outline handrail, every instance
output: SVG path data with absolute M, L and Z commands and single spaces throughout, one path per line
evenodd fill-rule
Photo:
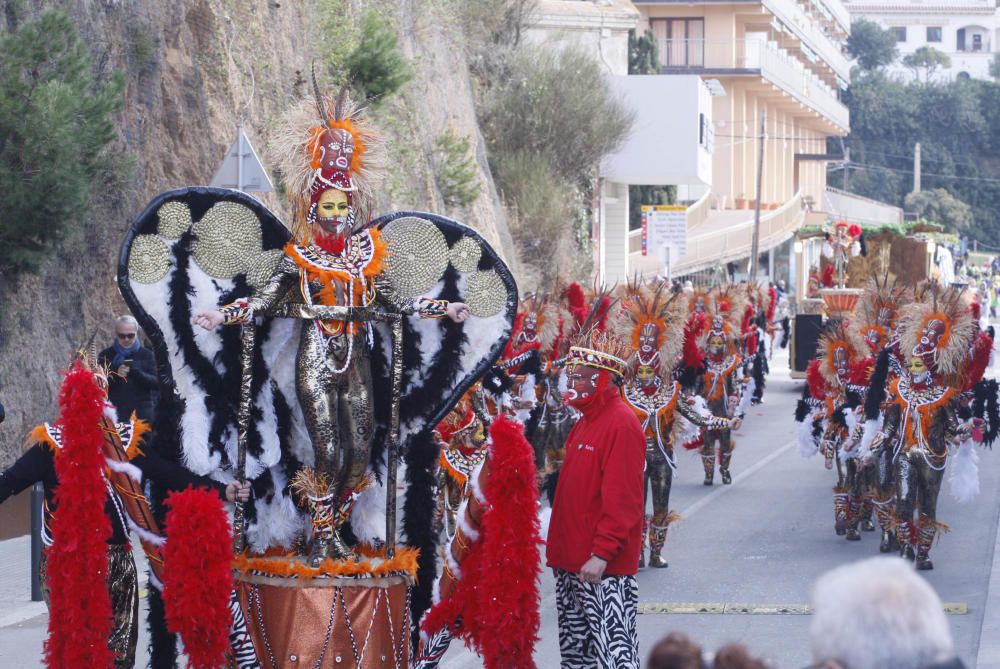
M 689 229 L 697 227 L 706 221 L 711 210 L 712 190 L 708 188 L 705 193 L 694 203 L 687 208 L 687 215 L 688 227 Z

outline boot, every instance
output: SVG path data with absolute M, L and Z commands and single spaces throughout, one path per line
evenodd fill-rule
M 725 485 L 729 485 L 733 482 L 730 474 L 729 467 L 731 459 L 731 452 L 729 453 L 720 453 L 720 472 L 722 483 Z
M 848 516 L 846 534 L 845 539 L 849 541 L 859 541 L 861 537 L 858 530 L 859 520 L 860 516 L 861 502 L 855 498 L 849 498 L 848 509 Z
M 669 565 L 660 555 L 666 540 L 669 524 L 661 525 L 654 524 L 651 520 L 649 526 L 648 535 L 650 547 L 650 553 L 649 566 L 653 568 L 665 568 Z
M 899 546 L 895 532 L 896 522 L 892 499 L 881 501 L 873 498 L 872 503 L 874 508 L 874 512 L 882 531 L 879 549 L 881 553 L 889 553 L 899 551 Z
M 332 538 L 335 533 L 333 525 L 334 511 L 334 497 L 332 493 L 321 497 L 308 496 L 308 501 L 311 508 L 311 515 L 312 535 L 311 550 L 306 562 L 310 567 L 318 568 L 327 557 L 331 557 Z
M 914 544 L 915 540 L 915 524 L 911 521 L 903 521 L 898 523 L 896 533 L 901 558 L 914 562 L 915 558 Z
M 839 492 L 835 491 L 834 498 L 835 526 L 835 531 L 838 536 L 844 536 L 847 530 L 849 515 L 849 498 L 847 492 Z
M 933 564 L 929 557 L 929 552 L 934 540 L 937 530 L 937 523 L 932 519 L 921 514 L 918 528 L 916 554 L 916 570 L 933 570 Z
M 705 473 L 705 478 L 703 484 L 706 486 L 712 486 L 714 482 L 715 458 L 714 448 L 713 451 L 710 455 L 703 453 L 702 456 L 703 465 Z
M 861 511 L 861 530 L 867 532 L 873 532 L 875 529 L 875 523 L 873 522 L 874 510 L 874 500 L 870 497 L 866 497 L 863 503 Z

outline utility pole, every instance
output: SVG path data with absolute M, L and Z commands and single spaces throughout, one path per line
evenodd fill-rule
M 921 191 L 921 145 L 918 141 L 915 145 L 913 174 L 914 178 L 912 191 L 916 193 Z
M 843 189 L 845 192 L 849 192 L 849 177 L 850 155 L 850 148 L 845 148 L 844 153 L 844 164 L 843 185 Z
M 758 141 L 758 153 L 756 183 L 756 196 L 751 248 L 751 258 L 749 280 L 751 284 L 755 283 L 758 270 L 758 266 L 761 199 L 762 195 L 762 179 L 764 156 L 764 144 L 766 133 L 766 110 L 761 112 L 760 119 L 760 129 Z

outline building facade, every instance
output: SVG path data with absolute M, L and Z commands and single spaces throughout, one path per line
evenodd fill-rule
M 894 74 L 908 78 L 914 78 L 918 74 L 902 64 L 902 58 L 925 46 L 931 47 L 947 55 L 951 63 L 950 67 L 937 69 L 930 77 L 939 80 L 950 80 L 964 76 L 983 79 L 990 79 L 990 65 L 996 52 L 1000 47 L 1000 25 L 996 0 L 936 0 L 932 2 L 920 2 L 900 0 L 847 0 L 846 5 L 852 20 L 864 18 L 892 31 L 896 37 L 901 58 L 888 69 Z

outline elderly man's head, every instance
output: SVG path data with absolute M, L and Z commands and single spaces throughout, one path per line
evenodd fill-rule
M 138 335 L 138 323 L 132 316 L 128 315 L 119 316 L 115 321 L 115 336 L 120 345 L 126 348 L 130 348 L 137 341 Z
M 954 646 L 941 601 L 929 584 L 916 574 L 909 564 L 898 558 L 878 557 L 846 565 L 829 571 L 818 579 L 813 595 L 814 613 L 810 633 L 812 655 L 818 666 L 847 669 L 918 669 L 939 666 L 962 666 L 945 664 L 954 657 Z

